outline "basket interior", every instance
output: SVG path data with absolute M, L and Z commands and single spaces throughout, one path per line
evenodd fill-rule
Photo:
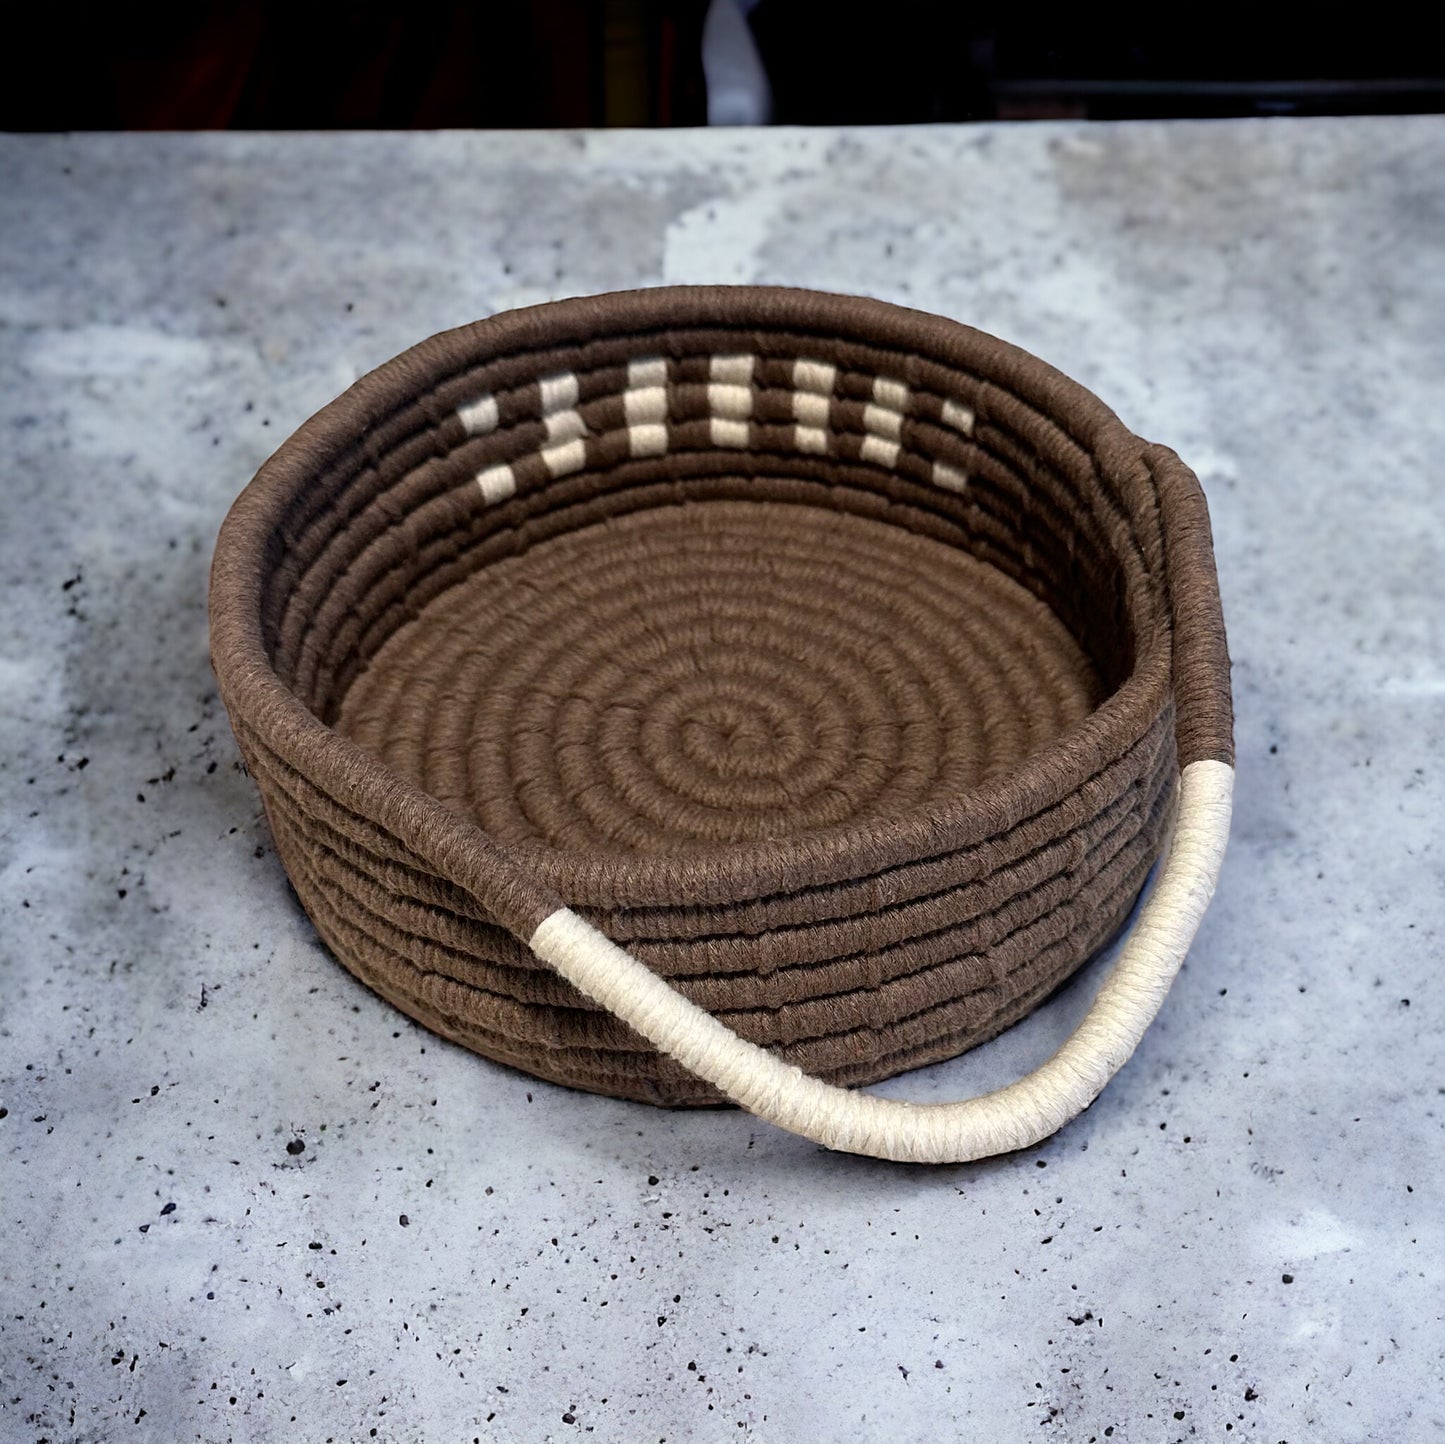
M 811 335 L 697 328 L 542 347 L 463 369 L 379 418 L 361 443 L 338 450 L 276 531 L 263 590 L 263 628 L 276 672 L 319 718 L 511 847 L 663 855 L 794 838 L 938 804 L 1008 770 L 1073 729 L 1129 676 L 1136 656 L 1142 552 L 1126 509 L 1086 450 L 1038 408 L 970 370 L 901 351 Z

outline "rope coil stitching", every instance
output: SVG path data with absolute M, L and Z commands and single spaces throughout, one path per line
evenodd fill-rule
M 569 1085 L 675 1106 L 731 1101 L 830 1147 L 916 1161 L 971 1158 L 1036 1141 L 1087 1105 L 1139 1041 L 1198 925 L 1223 853 L 1233 759 L 1227 659 L 1203 495 L 1182 461 L 1134 436 L 1097 399 L 1035 358 L 966 326 L 872 301 L 782 289 L 709 287 L 622 293 L 528 308 L 435 337 L 364 378 L 287 440 L 237 501 L 220 533 L 211 576 L 212 655 L 222 694 L 296 891 L 330 949 L 360 978 L 427 1026 L 490 1057 Z M 1161 850 L 1166 862 L 1114 970 L 1076 1036 L 1030 1079 L 968 1104 L 916 1109 L 843 1090 L 963 1052 L 1018 1020 L 1120 928 Z

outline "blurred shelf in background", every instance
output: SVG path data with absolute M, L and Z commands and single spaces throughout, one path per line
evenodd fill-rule
M 0 58 L 0 128 L 15 130 L 112 129 L 397 129 L 695 125 L 709 118 L 703 52 L 708 0 L 417 0 L 411 2 L 222 3 L 58 6 L 27 12 L 24 40 L 15 31 Z M 1445 110 L 1445 53 L 1433 27 L 1366 14 L 1281 27 L 1230 23 L 1216 9 L 1160 18 L 1102 18 L 1044 6 L 1020 20 L 993 7 L 915 0 L 870 5 L 824 0 L 714 0 L 734 13 L 708 33 L 755 47 L 766 81 L 759 108 L 729 103 L 721 114 L 799 124 L 855 124 L 1051 118 L 1097 119 L 1421 112 Z
M 0 54 L 0 128 L 11 130 L 166 129 L 320 130 L 702 125 L 706 119 L 700 40 L 707 0 L 527 0 L 523 3 L 434 0 L 277 3 L 210 3 L 121 6 L 82 5 L 33 11 L 34 37 Z

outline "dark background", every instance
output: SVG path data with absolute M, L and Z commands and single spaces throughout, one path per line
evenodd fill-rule
M 0 129 L 173 129 L 487 128 L 702 124 L 707 118 L 700 45 L 707 0 L 415 0 L 411 3 L 251 3 L 34 6 L 0 48 Z M 1377 11 L 1280 28 L 1264 19 L 1237 20 L 1218 7 L 1191 7 L 1181 16 L 1104 19 L 1086 10 L 1012 5 L 1007 10 L 930 0 L 892 0 L 866 5 L 810 0 L 761 0 L 749 19 L 774 91 L 774 120 L 784 123 L 884 123 L 997 119 L 1400 113 L 1445 109 L 1445 59 L 1421 23 L 1392 25 Z

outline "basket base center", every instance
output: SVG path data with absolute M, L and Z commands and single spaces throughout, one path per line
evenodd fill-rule
M 1103 698 L 1099 674 L 1052 611 L 1012 579 L 964 551 L 871 518 L 789 503 L 711 500 L 657 507 L 560 535 L 481 571 L 436 599 L 387 641 L 343 698 L 336 728 L 391 767 L 510 845 L 661 855 L 787 837 L 899 815 L 950 797 L 1014 765 L 1083 719 Z

